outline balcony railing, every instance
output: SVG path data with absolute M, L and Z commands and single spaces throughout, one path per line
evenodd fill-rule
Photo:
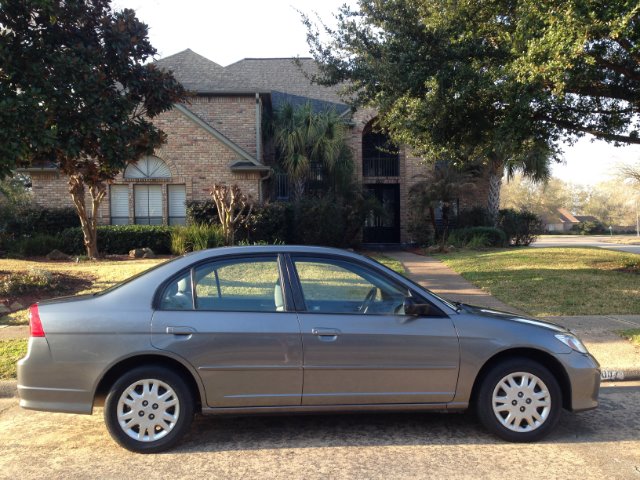
M 399 163 L 398 158 L 386 158 L 378 156 L 379 157 L 367 157 L 363 158 L 363 177 L 399 177 Z

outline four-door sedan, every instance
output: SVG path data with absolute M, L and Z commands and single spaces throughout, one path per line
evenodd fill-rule
M 21 406 L 28 409 L 91 414 L 94 406 L 104 404 L 104 418 L 109 431 L 118 444 L 135 452 L 158 452 L 173 446 L 188 429 L 194 413 L 211 414 L 435 410 L 462 410 L 473 406 L 485 427 L 505 440 L 521 442 L 538 440 L 553 429 L 563 408 L 577 412 L 598 406 L 599 365 L 577 338 L 567 330 L 554 324 L 446 301 L 369 258 L 341 250 L 316 247 L 270 246 L 221 248 L 193 253 L 166 262 L 101 293 L 42 302 L 30 308 L 30 336 L 28 355 L 18 363 L 18 387 Z

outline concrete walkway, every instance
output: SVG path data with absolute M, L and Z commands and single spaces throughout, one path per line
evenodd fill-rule
M 640 315 L 611 315 L 609 316 L 577 316 L 547 317 L 550 321 L 567 327 L 581 338 L 589 350 L 601 364 L 603 380 L 640 380 L 640 349 L 618 335 L 618 331 L 631 328 L 640 328 Z M 477 287 L 435 258 L 400 251 L 396 252 L 385 252 L 386 255 L 402 262 L 410 278 L 425 287 L 449 300 L 510 312 L 520 315 L 526 315 L 526 313 L 508 305 L 493 297 L 487 292 Z

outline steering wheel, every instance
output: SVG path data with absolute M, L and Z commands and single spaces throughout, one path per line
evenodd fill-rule
M 362 304 L 361 305 L 358 310 L 361 313 L 367 313 L 368 309 L 370 306 L 376 295 L 377 291 L 377 287 L 372 287 L 367 294 Z

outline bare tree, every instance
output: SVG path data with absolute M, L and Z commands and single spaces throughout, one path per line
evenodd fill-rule
M 213 188 L 210 193 L 216 206 L 220 222 L 221 223 L 225 240 L 225 245 L 233 245 L 235 241 L 235 234 L 238 228 L 247 223 L 253 208 L 253 204 L 252 197 L 243 193 L 237 184 L 230 186 L 223 184 L 214 184 Z

